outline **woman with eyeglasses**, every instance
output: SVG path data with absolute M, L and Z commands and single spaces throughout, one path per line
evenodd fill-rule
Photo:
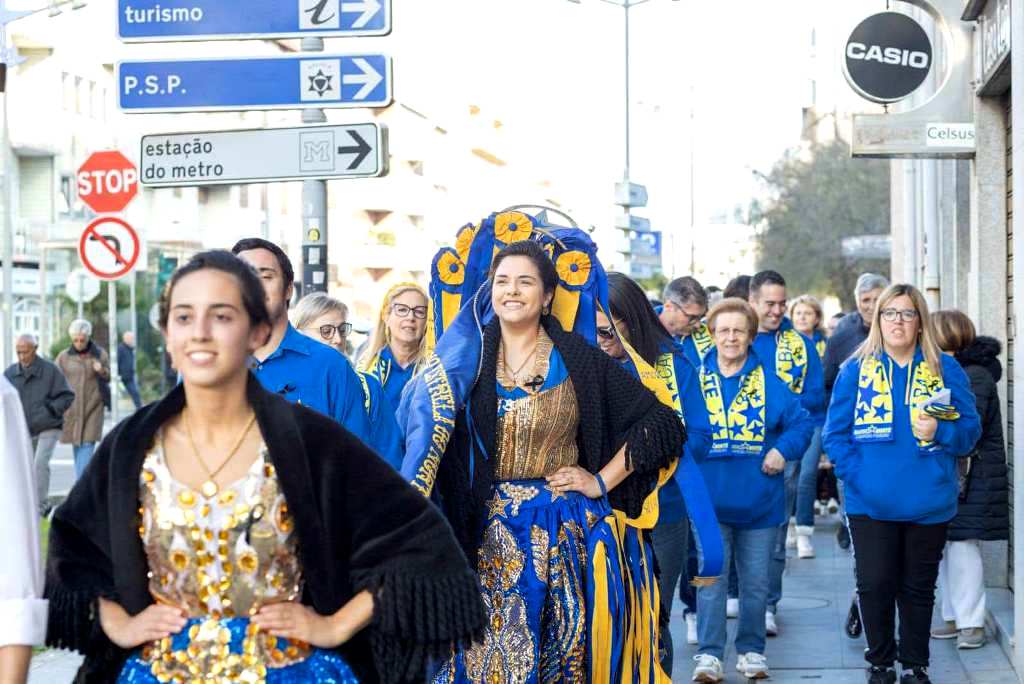
M 740 609 L 735 645 L 738 658 L 736 668 L 745 678 L 768 678 L 769 670 L 765 656 L 766 630 L 765 616 L 769 591 L 770 565 L 778 528 L 786 519 L 783 471 L 787 462 L 802 458 L 813 433 L 813 420 L 796 394 L 773 372 L 767 372 L 751 346 L 758 331 L 758 316 L 746 301 L 731 297 L 714 306 L 707 319 L 716 346 L 706 356 L 699 374 L 702 397 L 711 427 L 711 448 L 700 467 L 715 506 L 724 546 L 724 568 L 735 559 Z M 699 587 L 697 617 L 699 645 L 693 677 L 694 682 L 714 683 L 724 681 L 723 660 L 727 637 L 726 627 L 728 583 L 723 576 L 716 584 Z
M 347 358 L 345 350 L 348 345 L 347 337 L 353 326 L 347 322 L 348 308 L 344 303 L 324 293 L 312 293 L 301 299 L 291 311 L 291 318 L 294 326 L 302 334 L 330 346 Z M 395 408 L 384 393 L 383 388 L 375 376 L 365 372 L 357 371 L 365 397 L 364 404 L 370 424 L 368 444 L 396 469 L 400 468 L 403 456 L 403 446 L 400 439 L 400 432 L 395 416 Z
M 891 684 L 896 681 L 895 662 L 902 663 L 901 684 L 929 684 L 929 635 L 937 576 L 950 520 L 956 515 L 958 496 L 957 458 L 968 455 L 981 434 L 975 399 L 966 374 L 954 358 L 941 353 L 924 296 L 911 285 L 899 284 L 888 287 L 879 297 L 867 339 L 841 368 L 834 386 L 824 433 L 824 446 L 845 486 L 846 510 L 854 548 L 860 611 L 868 644 L 869 684 Z M 898 610 L 900 629 L 898 644 L 894 630 Z
M 383 387 L 385 393 L 395 410 L 399 408 L 402 392 L 425 355 L 428 297 L 423 288 L 413 283 L 400 283 L 390 289 L 385 296 L 379 319 L 368 346 L 359 361 L 359 369 L 376 377 Z
M 710 444 L 710 427 L 701 395 L 696 370 L 686 357 L 682 345 L 675 343 L 639 285 L 621 273 L 610 272 L 607 276 L 611 319 L 599 310 L 596 315 L 598 343 L 603 352 L 625 365 L 628 360 L 627 344 L 646 364 L 662 373 L 670 373 L 679 397 L 679 407 L 687 429 L 686 449 L 694 460 L 702 460 Z M 679 482 L 680 472 L 677 468 L 676 477 L 659 490 L 659 517 L 651 537 L 660 572 L 659 587 L 663 616 L 669 616 L 676 588 L 687 564 L 687 552 L 689 540 L 689 521 Z M 673 668 L 673 645 L 668 620 L 664 619 L 661 631 L 662 667 L 671 678 Z M 685 615 L 688 642 L 696 644 L 696 613 L 690 612 Z M 635 371 L 634 364 L 626 364 L 627 369 Z

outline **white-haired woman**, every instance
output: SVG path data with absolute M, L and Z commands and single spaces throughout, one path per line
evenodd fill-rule
M 395 285 L 386 294 L 371 341 L 359 361 L 359 369 L 375 376 L 380 382 L 388 399 L 397 412 L 403 389 L 413 375 L 417 365 L 424 358 L 426 325 L 429 310 L 427 293 L 418 285 L 406 282 Z
M 69 324 L 68 333 L 71 338 L 71 346 L 58 355 L 56 363 L 63 373 L 75 394 L 75 398 L 64 417 L 64 424 L 60 442 L 72 445 L 76 478 L 80 477 L 91 459 L 96 444 L 102 437 L 104 405 L 102 384 L 110 382 L 110 363 L 108 353 L 92 341 L 92 325 L 88 320 L 78 319 Z

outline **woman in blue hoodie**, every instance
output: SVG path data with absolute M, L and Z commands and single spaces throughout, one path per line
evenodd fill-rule
M 750 347 L 758 330 L 758 317 L 747 302 L 732 297 L 715 305 L 707 320 L 716 346 L 707 354 L 700 372 L 701 391 L 712 431 L 711 449 L 700 465 L 717 513 L 725 550 L 725 567 L 735 556 L 739 587 L 740 611 L 735 647 L 739 655 L 736 669 L 748 678 L 766 678 L 769 673 L 765 655 L 765 614 L 769 589 L 769 566 L 778 527 L 785 521 L 784 469 L 786 462 L 800 459 L 808 447 L 814 428 L 814 421 L 801 404 L 800 398 L 773 372 L 768 372 Z M 715 683 L 725 679 L 721 662 L 725 651 L 727 582 L 722 581 L 699 588 L 697 613 L 699 648 L 692 681 Z
M 597 340 L 600 348 L 636 375 L 636 366 L 629 361 L 628 345 L 645 362 L 661 374 L 670 374 L 679 398 L 677 410 L 681 412 L 687 427 L 687 436 L 685 458 L 703 459 L 710 445 L 710 427 L 702 399 L 696 370 L 688 358 L 682 345 L 674 341 L 638 284 L 621 273 L 609 272 L 608 277 L 610 319 L 601 311 L 597 312 Z M 659 517 L 651 537 L 660 572 L 659 587 L 663 616 L 669 616 L 676 587 L 686 566 L 690 524 L 681 488 L 684 470 L 680 462 L 674 478 L 659 490 Z M 665 618 L 661 631 L 662 667 L 671 678 L 673 659 L 672 636 Z M 686 614 L 687 641 L 696 643 L 696 614 Z
M 870 664 L 868 684 L 894 684 L 896 659 L 903 665 L 902 684 L 929 684 L 929 629 L 933 609 L 935 586 L 949 521 L 956 515 L 958 494 L 956 458 L 968 454 L 980 436 L 980 424 L 968 378 L 953 358 L 940 353 L 925 299 L 914 286 L 903 284 L 887 287 L 878 300 L 867 340 L 842 367 L 834 386 L 824 433 L 824 446 L 845 486 L 847 515 L 855 551 L 858 596 L 868 647 L 865 657 Z M 896 608 L 900 617 L 899 646 L 894 635 Z

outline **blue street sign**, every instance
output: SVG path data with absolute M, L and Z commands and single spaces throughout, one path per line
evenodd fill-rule
M 147 42 L 257 38 L 382 36 L 391 32 L 391 0 L 118 0 L 118 37 L 125 42 Z
M 195 111 L 384 107 L 392 102 L 391 58 L 381 54 L 319 55 L 244 59 L 216 59 L 124 61 L 117 64 L 119 109 L 127 113 L 145 113 Z

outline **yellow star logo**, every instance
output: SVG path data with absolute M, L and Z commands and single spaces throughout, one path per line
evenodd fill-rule
M 489 518 L 499 517 L 497 516 L 507 517 L 507 509 L 513 502 L 509 499 L 504 498 L 497 494 L 488 502 L 489 512 Z

